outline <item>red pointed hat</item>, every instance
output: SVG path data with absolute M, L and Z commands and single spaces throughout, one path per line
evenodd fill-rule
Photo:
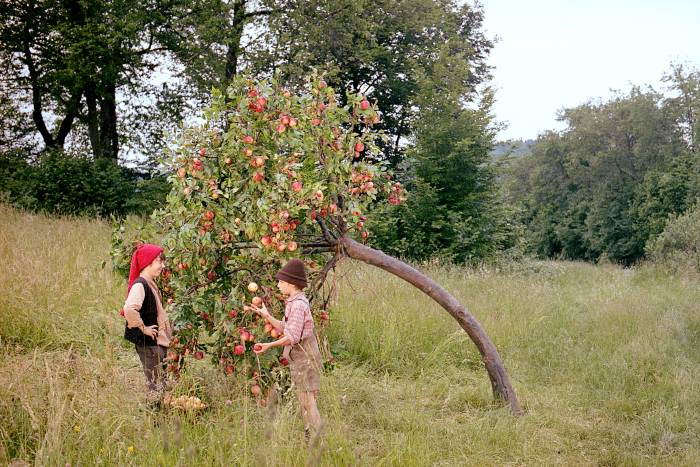
M 150 244 L 145 244 L 136 250 L 133 255 L 130 270 L 127 296 L 132 286 L 134 281 L 138 278 L 141 271 L 143 269 L 151 263 L 163 250 L 161 247 Z

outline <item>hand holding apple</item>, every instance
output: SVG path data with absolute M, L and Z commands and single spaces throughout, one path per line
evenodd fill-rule
M 254 353 L 259 355 L 264 353 L 271 348 L 271 343 L 263 343 L 259 344 L 254 345 Z
M 257 307 L 254 303 L 250 305 L 250 309 L 257 313 L 260 316 L 267 320 L 270 316 L 270 314 L 265 305 L 264 302 L 261 301 Z

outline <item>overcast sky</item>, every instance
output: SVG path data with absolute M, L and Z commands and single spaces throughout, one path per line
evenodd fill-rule
M 509 122 L 509 128 L 498 135 L 500 139 L 534 139 L 539 133 L 551 129 L 561 130 L 565 126 L 556 120 L 556 111 L 564 107 L 574 107 L 591 98 L 610 98 L 612 89 L 630 92 L 630 83 L 642 86 L 648 84 L 658 90 L 662 89 L 661 76 L 669 70 L 671 62 L 689 62 L 700 69 L 700 0 L 590 0 L 584 1 L 562 0 L 482 0 L 485 11 L 484 29 L 491 38 L 495 35 L 501 37 L 491 54 L 490 65 L 495 66 L 493 83 L 498 89 L 494 112 L 499 120 Z

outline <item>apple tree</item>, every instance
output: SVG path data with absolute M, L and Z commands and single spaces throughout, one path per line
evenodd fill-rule
M 328 324 L 328 304 L 333 288 L 325 279 L 342 258 L 354 258 L 390 271 L 427 293 L 449 312 L 468 333 L 483 356 L 495 396 L 505 401 L 517 415 L 522 411 L 496 348 L 472 315 L 439 285 L 404 263 L 364 244 L 370 233 L 365 229 L 366 214 L 374 203 L 386 201 L 396 204 L 403 202 L 403 190 L 380 160 L 378 141 L 384 136 L 371 128 L 381 120 L 375 105 L 362 96 L 347 93 L 344 107 L 333 89 L 315 72 L 299 92 L 284 88 L 274 77 L 262 82 L 238 76 L 224 93 L 214 90 L 211 106 L 204 111 L 202 125 L 182 129 L 166 152 L 165 163 L 172 189 L 164 207 L 154 212 L 152 231 L 141 230 L 127 235 L 123 225 L 115 225 L 112 256 L 117 269 L 125 272 L 137 242 L 154 241 L 164 247 L 171 266 L 163 275 L 161 285 L 176 334 L 170 354 L 171 368 L 175 373 L 186 355 L 201 358 L 205 350 L 224 372 L 246 372 L 252 388 L 264 387 L 281 377 L 281 369 L 286 363 L 280 354 L 272 351 L 257 357 L 253 352 L 254 343 L 276 339 L 274 333 L 247 305 L 260 299 L 281 319 L 284 306 L 273 276 L 290 257 L 299 257 L 306 264 L 310 283 L 308 294 L 317 322 Z

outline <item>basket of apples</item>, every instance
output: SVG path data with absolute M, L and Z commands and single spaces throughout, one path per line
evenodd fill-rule
M 170 395 L 166 395 L 163 400 L 164 406 L 169 408 L 182 410 L 187 411 L 202 410 L 207 408 L 208 404 L 204 403 L 202 400 L 195 396 L 181 395 L 183 396 L 175 397 Z

